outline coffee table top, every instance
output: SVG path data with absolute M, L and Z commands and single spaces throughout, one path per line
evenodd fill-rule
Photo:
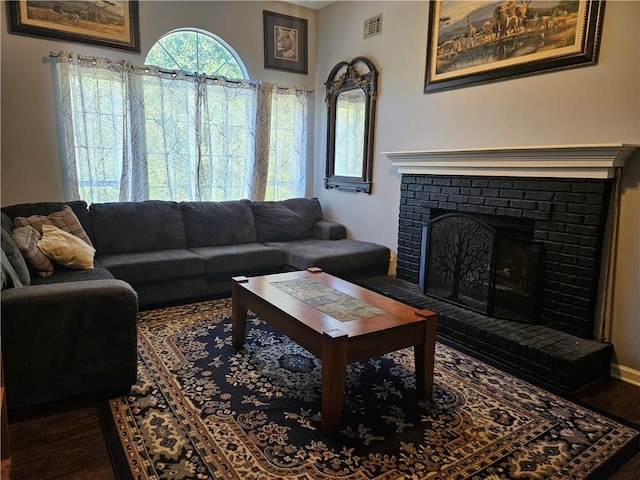
M 420 322 L 436 314 L 428 310 L 419 310 L 321 271 L 311 269 L 307 270 L 252 277 L 238 281 L 238 287 L 264 300 L 285 314 L 302 323 L 318 334 L 332 330 L 339 330 L 352 337 L 383 331 Z

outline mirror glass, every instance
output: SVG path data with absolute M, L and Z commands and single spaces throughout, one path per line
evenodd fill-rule
M 334 175 L 360 177 L 362 172 L 364 149 L 366 101 L 364 91 L 358 88 L 340 93 L 336 99 L 335 156 Z
M 325 84 L 327 88 L 325 100 L 327 107 L 327 157 L 325 182 L 325 188 L 345 190 L 355 192 L 371 193 L 372 185 L 373 141 L 375 126 L 375 111 L 377 80 L 377 70 L 371 61 L 364 57 L 356 57 L 350 63 L 340 62 L 334 66 Z

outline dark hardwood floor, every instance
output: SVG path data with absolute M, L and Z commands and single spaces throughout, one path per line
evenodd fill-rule
M 11 480 L 53 479 L 92 480 L 112 480 L 116 478 L 111 463 L 98 416 L 95 404 L 88 400 L 67 408 L 55 406 L 49 411 L 39 409 L 9 413 L 9 438 L 11 457 Z
M 640 425 L 640 387 L 611 378 L 593 387 L 584 390 L 577 396 L 577 400 L 597 410 L 608 413 L 624 421 L 633 423 L 636 427 Z M 613 480 L 638 480 L 640 476 L 640 452 L 636 452 L 634 456 L 623 465 L 614 473 L 609 478 Z
M 95 405 L 85 401 L 71 409 L 59 407 L 48 410 L 18 412 L 14 415 L 9 414 L 9 437 L 12 460 L 11 480 L 83 479 L 102 480 L 111 480 L 116 478 L 112 469 L 108 452 L 104 440 Z M 610 379 L 580 393 L 576 399 L 598 410 L 607 412 L 624 420 L 640 425 L 640 388 L 614 379 Z M 616 480 L 638 480 L 640 470 L 640 453 L 637 453 L 609 478 Z

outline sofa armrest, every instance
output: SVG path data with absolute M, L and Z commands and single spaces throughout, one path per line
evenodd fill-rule
M 104 301 L 106 307 L 112 309 L 118 306 L 124 307 L 128 310 L 133 310 L 137 315 L 137 294 L 129 284 L 121 280 L 113 279 L 94 280 L 41 284 L 24 287 L 5 289 L 2 292 L 1 302 L 3 314 L 18 313 L 22 315 L 40 314 L 43 320 L 49 321 L 57 312 L 43 309 L 56 306 L 56 310 L 66 307 L 71 307 L 70 302 L 85 305 L 89 303 L 96 305 L 95 301 Z M 121 305 L 110 304 L 115 302 Z
M 315 221 L 312 232 L 312 237 L 321 240 L 340 240 L 346 238 L 346 229 L 344 225 L 336 222 L 324 220 Z
M 138 306 L 137 294 L 129 284 L 120 280 L 111 279 L 38 285 L 3 290 L 1 302 L 2 319 L 1 334 L 3 361 L 8 407 L 12 409 L 77 396 L 106 392 L 127 391 L 136 380 L 137 354 L 136 326 Z

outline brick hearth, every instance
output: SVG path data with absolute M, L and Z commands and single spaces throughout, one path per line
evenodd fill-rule
M 375 277 L 361 281 L 363 286 L 420 309 L 429 309 L 438 313 L 438 336 L 439 340 L 457 347 L 486 357 L 494 363 L 524 378 L 554 389 L 575 392 L 608 376 L 613 345 L 593 340 L 587 340 L 540 325 L 522 323 L 488 317 L 424 295 L 417 285 L 408 281 L 392 277 Z

